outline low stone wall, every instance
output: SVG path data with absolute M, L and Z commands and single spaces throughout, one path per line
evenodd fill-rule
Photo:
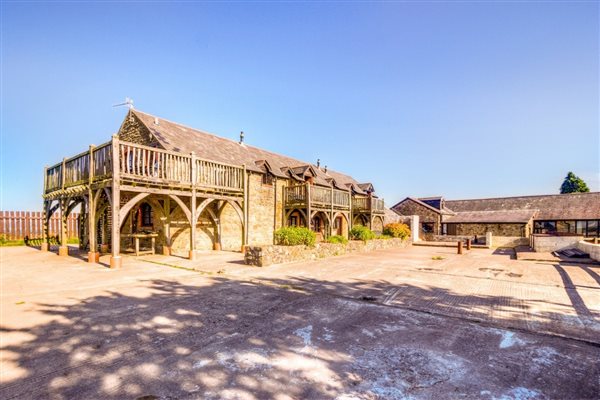
M 597 261 L 600 261 L 600 244 L 595 244 L 587 242 L 582 240 L 577 243 L 577 248 L 589 254 L 590 258 Z
M 536 234 L 532 236 L 532 245 L 533 249 L 537 252 L 552 252 L 561 250 L 569 248 L 578 247 L 578 243 L 583 240 L 583 236 L 560 236 L 548 235 Z
M 492 242 L 490 247 L 496 248 L 503 247 L 529 246 L 530 242 L 530 238 L 521 237 L 499 236 L 493 236 L 491 242 Z
M 485 236 L 481 236 L 481 235 L 477 237 L 477 242 L 475 242 L 475 235 L 433 235 L 432 240 L 438 242 L 452 242 L 456 243 L 457 241 L 461 241 L 466 242 L 467 238 L 471 240 L 473 244 L 486 244 L 486 240 Z
M 245 253 L 245 263 L 249 265 L 253 265 L 261 267 L 276 264 L 298 261 L 313 260 L 357 252 L 364 252 L 383 249 L 394 248 L 400 248 L 410 246 L 410 240 L 392 239 L 377 239 L 364 242 L 362 241 L 350 241 L 346 244 L 317 243 L 314 247 L 310 247 L 302 245 L 296 246 L 265 245 L 263 246 L 246 246 Z

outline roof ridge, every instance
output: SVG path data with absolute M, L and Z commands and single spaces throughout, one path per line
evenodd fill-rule
M 481 198 L 459 199 L 450 199 L 452 200 L 446 199 L 445 202 L 462 201 L 468 201 L 491 200 L 507 199 L 524 198 L 530 198 L 543 197 L 558 196 L 581 195 L 587 195 L 600 194 L 600 192 L 575 192 L 577 193 L 555 194 L 551 194 L 529 195 L 516 196 L 496 197 Z

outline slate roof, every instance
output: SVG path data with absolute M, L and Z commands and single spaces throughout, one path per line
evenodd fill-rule
M 453 211 L 446 208 L 439 209 L 423 201 L 419 198 L 408 197 L 403 200 L 397 203 L 393 206 L 390 208 L 394 209 L 399 205 L 404 202 L 408 200 L 408 201 L 412 201 L 424 207 L 441 215 L 453 215 L 454 213 Z
M 537 210 L 535 217 L 536 220 L 565 220 L 588 219 L 600 219 L 600 192 L 593 192 L 589 193 L 581 193 L 526 196 L 480 199 L 458 200 L 445 200 L 446 207 L 458 213 L 467 212 L 490 211 L 519 210 Z
M 538 210 L 499 210 L 497 211 L 469 211 L 459 212 L 454 215 L 444 216 L 442 220 L 443 223 L 527 223 L 534 217 Z
M 165 149 L 178 152 L 187 153 L 195 152 L 196 156 L 207 160 L 238 165 L 245 165 L 248 170 L 256 172 L 265 173 L 267 169 L 275 176 L 285 178 L 304 178 L 307 173 L 314 175 L 314 184 L 331 187 L 334 182 L 336 187 L 346 190 L 350 187 L 357 194 L 366 194 L 360 185 L 368 185 L 360 183 L 350 176 L 328 169 L 327 172 L 313 164 L 308 163 L 246 144 L 241 144 L 233 140 L 217 136 L 213 134 L 176 123 L 133 109 L 129 111 L 143 123 Z

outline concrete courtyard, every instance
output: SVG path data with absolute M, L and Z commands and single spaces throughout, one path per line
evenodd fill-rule
M 420 247 L 372 252 L 262 268 L 244 266 L 240 253 L 204 252 L 196 261 L 164 256 L 125 257 L 121 270 L 110 270 L 104 265 L 92 265 L 75 256 L 64 258 L 31 248 L 0 248 L 1 278 L 1 399 L 53 398 L 206 399 L 434 399 L 445 398 L 510 399 L 591 399 L 600 397 L 600 266 L 520 261 L 515 260 L 511 251 L 475 249 L 460 257 L 450 248 Z

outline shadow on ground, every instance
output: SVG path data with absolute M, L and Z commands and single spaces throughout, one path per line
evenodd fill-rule
M 245 282 L 212 277 L 203 284 L 189 285 L 167 280 L 144 281 L 126 294 L 111 292 L 68 306 L 40 304 L 35 307 L 53 318 L 51 322 L 28 329 L 2 328 L 1 334 L 13 342 L 20 337 L 19 344 L 7 344 L 2 349 L 14 375 L 7 378 L 0 391 L 0 398 L 243 398 L 256 399 L 279 398 L 310 399 L 333 398 L 350 393 L 359 398 L 404 398 L 409 395 L 435 398 L 446 393 L 461 393 L 480 398 L 483 388 L 491 395 L 505 395 L 521 389 L 555 398 L 593 398 L 597 396 L 598 366 L 592 363 L 600 354 L 597 347 L 551 338 L 541 338 L 544 347 L 520 347 L 524 343 L 538 343 L 536 339 L 514 339 L 507 333 L 424 314 L 377 306 L 373 302 L 410 306 L 412 299 L 418 299 L 447 314 L 460 309 L 474 319 L 487 319 L 478 313 L 478 306 L 492 303 L 502 307 L 523 306 L 512 299 L 444 294 L 445 303 L 439 303 L 439 289 L 426 289 L 404 285 L 395 287 L 399 292 L 389 292 L 390 284 L 383 281 L 354 283 L 328 282 L 304 279 Z M 559 340 L 561 348 L 533 368 L 530 364 L 534 349 L 547 348 L 550 340 Z M 543 328 L 562 317 L 557 315 L 541 315 Z M 509 339 L 511 349 L 498 348 L 498 338 Z M 506 326 L 520 326 L 520 322 L 506 314 Z M 348 296 L 361 301 L 343 299 L 337 296 Z

